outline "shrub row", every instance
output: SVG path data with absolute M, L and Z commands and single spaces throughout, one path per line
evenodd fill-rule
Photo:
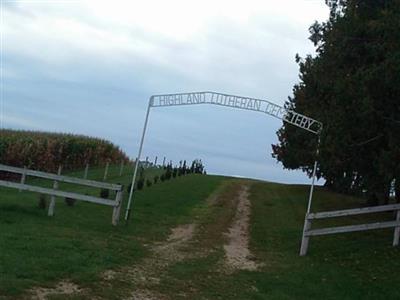
M 136 190 L 142 190 L 145 186 L 149 187 L 153 185 L 158 183 L 159 181 L 163 182 L 170 179 L 189 174 L 206 174 L 205 169 L 201 160 L 196 159 L 192 163 L 190 168 L 187 166 L 186 161 L 181 161 L 179 167 L 173 167 L 172 164 L 167 164 L 169 165 L 163 167 L 164 171 L 160 176 L 156 175 L 152 180 L 145 177 L 144 172 L 145 169 L 142 167 L 140 168 L 139 173 L 138 179 L 136 185 Z M 130 185 L 127 190 L 130 191 Z

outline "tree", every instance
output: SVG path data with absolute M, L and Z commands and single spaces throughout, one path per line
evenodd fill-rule
M 140 166 L 139 171 L 139 177 L 137 181 L 136 186 L 137 190 L 142 190 L 144 186 L 145 183 L 144 168 L 143 166 Z
M 172 175 L 172 164 L 168 164 L 166 168 L 165 177 L 166 181 L 167 180 L 171 179 Z
M 182 166 L 182 175 L 186 175 L 188 172 L 186 161 L 185 159 Z
M 285 106 L 321 121 L 324 125 L 321 137 L 319 162 L 317 176 L 326 179 L 326 185 L 337 191 L 348 193 L 359 193 L 366 191 L 370 200 L 379 199 L 387 202 L 390 186 L 395 178 L 400 178 L 400 104 L 400 32 L 400 1 L 366 0 L 327 0 L 331 12 L 329 20 L 324 23 L 314 23 L 310 28 L 310 39 L 316 47 L 316 56 L 296 57 L 300 72 L 300 82 L 293 87 L 293 96 L 288 99 Z M 272 146 L 274 157 L 289 169 L 301 169 L 310 175 L 315 157 L 317 139 L 313 139 L 309 134 L 289 125 L 283 125 L 281 129 L 277 132 L 279 143 Z
M 191 173 L 199 174 L 203 174 L 204 167 L 202 162 L 201 159 L 196 159 L 192 162 L 190 170 Z

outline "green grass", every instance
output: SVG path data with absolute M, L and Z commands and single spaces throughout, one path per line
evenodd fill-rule
M 252 199 L 253 206 L 252 221 L 252 247 L 259 258 L 267 264 L 262 273 L 254 276 L 255 285 L 260 293 L 255 299 L 400 299 L 398 271 L 400 267 L 400 256 L 399 249 L 391 246 L 393 235 L 393 229 L 351 233 L 311 238 L 309 252 L 306 257 L 298 257 L 307 197 L 308 187 L 300 186 L 287 186 L 275 184 L 258 184 L 254 185 Z M 359 207 L 364 203 L 360 199 L 338 195 L 318 187 L 314 199 L 313 211 L 329 210 L 355 207 Z M 317 226 L 335 226 L 352 223 L 364 223 L 379 219 L 393 220 L 393 214 L 382 213 L 375 216 L 365 215 L 353 218 L 331 220 Z
M 250 249 L 262 266 L 257 272 L 243 271 L 227 272 L 221 271 L 224 255 L 223 246 L 226 241 L 225 234 L 235 213 L 234 204 L 231 200 L 237 191 L 237 180 L 228 180 L 224 177 L 191 175 L 155 185 L 136 194 L 133 209 L 132 222 L 115 227 L 111 226 L 111 208 L 82 202 L 78 202 L 75 207 L 67 207 L 62 199 L 57 201 L 55 218 L 48 218 L 45 211 L 37 209 L 38 195 L 7 189 L 0 189 L 0 295 L 18 298 L 27 289 L 33 286 L 53 285 L 61 279 L 68 278 L 82 286 L 98 288 L 96 295 L 116 299 L 133 288 L 129 282 L 114 282 L 115 286 L 102 289 L 95 284 L 103 270 L 134 265 L 149 254 L 145 245 L 152 242 L 164 240 L 172 227 L 181 224 L 196 222 L 198 226 L 195 240 L 189 243 L 184 250 L 193 254 L 186 259 L 169 265 L 160 276 L 160 284 L 151 288 L 170 299 L 400 299 L 399 283 L 400 255 L 399 249 L 391 246 L 393 231 L 388 229 L 311 238 L 309 252 L 305 258 L 298 256 L 308 192 L 307 186 L 254 182 L 251 189 Z M 314 199 L 313 211 L 331 210 L 358 207 L 364 204 L 363 200 L 332 193 L 317 187 Z M 394 219 L 391 212 L 315 222 L 312 228 Z M 118 166 L 110 169 L 110 182 L 118 182 L 127 185 L 132 177 L 127 173 L 118 178 Z M 204 200 L 218 188 L 218 202 L 208 206 Z M 102 168 L 90 173 L 90 179 L 102 179 Z M 93 190 L 80 189 L 80 192 L 99 193 Z M 60 294 L 55 299 L 66 299 Z M 115 297 L 113 290 L 120 292 Z M 160 172 L 152 169 L 151 174 Z M 64 189 L 72 188 L 65 184 Z M 81 172 L 73 175 L 81 176 Z
M 189 220 L 191 210 L 209 195 L 218 185 L 223 178 L 197 175 L 188 175 L 152 186 L 136 193 L 133 208 L 131 222 L 127 225 L 123 223 L 116 227 L 111 226 L 112 208 L 78 201 L 74 207 L 69 207 L 64 203 L 64 199 L 56 199 L 55 217 L 47 217 L 47 211 L 38 209 L 38 194 L 2 188 L 0 190 L 0 295 L 11 296 L 19 295 L 25 290 L 33 286 L 51 285 L 63 278 L 68 278 L 81 284 L 89 283 L 96 280 L 101 271 L 136 262 L 146 254 L 143 244 L 164 238 L 172 226 Z M 118 165 L 110 168 L 109 181 L 128 185 L 132 177 L 127 170 L 122 177 L 118 176 Z M 71 185 L 62 185 L 60 189 L 76 191 L 99 195 L 99 191 L 82 187 L 72 189 Z M 89 179 L 102 180 L 104 168 L 90 170 Z M 31 180 L 48 187 L 51 183 L 36 179 Z M 157 174 L 159 170 L 151 170 L 145 174 Z M 77 172 L 69 175 L 82 176 L 82 172 Z M 122 208 L 125 210 L 127 194 Z
M 228 274 L 221 270 L 221 262 L 224 258 L 222 247 L 224 238 L 221 231 L 219 241 L 215 239 L 214 250 L 206 256 L 201 256 L 179 262 L 171 266 L 167 275 L 163 277 L 159 291 L 170 293 L 172 299 L 346 299 L 400 299 L 400 292 L 398 288 L 400 281 L 397 275 L 400 267 L 400 250 L 391 246 L 393 230 L 381 230 L 311 238 L 309 254 L 305 257 L 298 257 L 308 191 L 308 186 L 285 185 L 269 183 L 255 183 L 251 190 L 252 211 L 251 220 L 251 236 L 250 247 L 258 262 L 264 265 L 257 272 L 239 271 Z M 335 194 L 317 187 L 314 206 L 316 211 L 355 207 L 359 207 L 364 202 L 360 199 Z M 365 215 L 347 221 L 339 219 L 317 225 L 322 226 L 369 222 L 378 219 L 392 220 L 393 215 L 384 213 L 375 218 Z M 178 294 L 181 290 L 193 292 L 185 295 Z M 216 209 L 208 213 L 216 219 Z

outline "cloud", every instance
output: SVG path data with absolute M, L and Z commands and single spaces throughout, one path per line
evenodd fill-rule
M 307 41 L 309 25 L 316 19 L 325 19 L 328 15 L 327 7 L 314 1 L 210 1 L 155 1 L 82 1 L 53 2 L 25 1 L 4 6 L 3 51 L 4 114 L 8 126 L 24 127 L 81 133 L 109 138 L 120 145 L 131 155 L 135 155 L 143 124 L 148 97 L 152 94 L 198 90 L 212 90 L 267 99 L 278 104 L 283 104 L 297 79 L 298 70 L 293 58 L 298 51 L 302 55 L 313 51 L 312 44 Z M 275 133 L 281 122 L 254 114 L 212 107 L 153 110 L 144 152 L 149 155 L 165 155 L 175 160 L 200 156 L 210 161 L 210 166 L 217 173 L 232 173 L 268 179 L 291 177 L 305 180 L 302 174 L 289 175 L 270 156 L 270 143 L 277 141 Z

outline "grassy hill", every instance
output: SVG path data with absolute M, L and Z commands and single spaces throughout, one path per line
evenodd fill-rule
M 398 271 L 400 254 L 398 249 L 391 247 L 392 230 L 384 230 L 311 238 L 309 255 L 305 257 L 298 256 L 308 190 L 308 186 L 288 185 L 233 179 L 215 176 L 189 175 L 155 185 L 136 194 L 131 223 L 111 227 L 111 208 L 80 202 L 73 207 L 67 207 L 62 199 L 57 200 L 55 217 L 48 218 L 45 211 L 37 208 L 38 194 L 0 188 L 0 297 L 16 299 L 27 297 L 32 287 L 52 287 L 62 280 L 68 280 L 79 285 L 84 291 L 80 298 L 119 299 L 129 296 L 135 288 L 146 288 L 161 295 L 167 299 L 400 299 Z M 237 208 L 231 200 L 241 184 L 249 184 L 251 205 L 250 230 L 250 248 L 255 260 L 261 267 L 256 271 L 241 270 L 227 271 L 222 266 L 227 231 Z M 183 254 L 183 259 L 171 260 L 158 271 L 159 265 L 143 264 L 154 256 L 154 245 L 162 246 L 174 226 L 196 222 L 195 238 L 174 252 Z M 317 188 L 314 210 L 326 210 L 360 206 L 361 199 L 342 196 Z M 156 284 L 149 279 L 139 285 L 128 280 L 129 268 L 142 265 L 153 268 L 158 277 Z M 376 219 L 391 219 L 393 215 L 384 213 L 376 217 L 364 216 L 347 221 L 339 220 L 316 224 L 317 226 L 361 222 Z M 127 185 L 131 178 L 129 173 L 118 178 L 117 165 L 110 172 L 110 181 Z M 107 270 L 119 270 L 128 268 L 120 277 L 105 283 L 102 274 Z M 102 169 L 91 170 L 90 179 L 102 179 Z M 79 296 L 59 295 L 53 299 L 77 299 Z M 210 203 L 210 195 L 218 200 Z M 142 275 L 134 273 L 133 279 Z M 71 175 L 82 175 L 77 172 Z

